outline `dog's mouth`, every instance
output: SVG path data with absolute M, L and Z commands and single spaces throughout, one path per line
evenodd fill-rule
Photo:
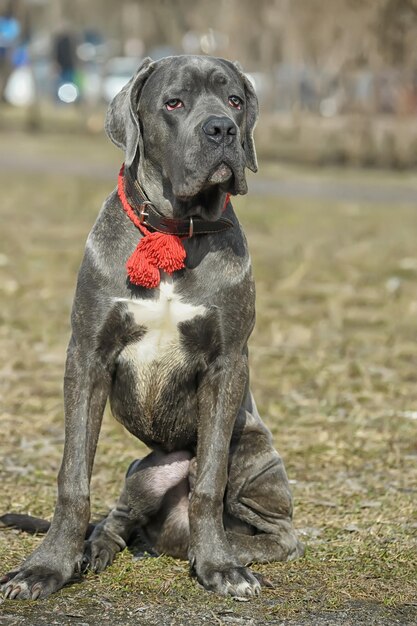
M 245 176 L 244 167 L 229 161 L 223 160 L 217 162 L 201 181 L 197 189 L 188 187 L 185 189 L 186 193 L 175 193 L 176 199 L 180 203 L 175 212 L 184 216 L 194 215 L 198 215 L 210 221 L 214 221 L 220 217 L 223 209 L 225 194 L 237 195 L 247 193 L 247 186 Z
M 198 190 L 193 190 L 187 189 L 187 193 L 176 193 L 177 199 L 184 202 L 190 202 L 205 195 L 212 196 L 218 191 L 220 193 L 230 193 L 234 195 L 239 192 L 236 188 L 236 176 L 233 168 L 223 160 L 220 164 L 218 163 L 201 182 Z
M 233 171 L 232 170 L 227 163 L 223 162 L 218 166 L 217 166 L 213 172 L 209 176 L 207 181 L 211 184 L 221 184 L 225 183 L 231 179 L 233 175 Z
M 213 168 L 207 177 L 206 182 L 203 186 L 202 190 L 208 190 L 217 187 L 222 193 L 229 193 L 233 195 L 244 194 L 247 192 L 247 187 L 244 168 L 223 160 Z

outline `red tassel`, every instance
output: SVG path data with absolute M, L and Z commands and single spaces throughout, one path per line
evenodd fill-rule
M 152 264 L 170 274 L 185 267 L 184 262 L 186 256 L 186 252 L 180 238 L 174 235 L 154 232 L 142 239 L 141 246 L 141 250 Z
M 133 284 L 149 288 L 156 288 L 160 283 L 160 272 L 153 262 L 142 252 L 143 242 L 146 242 L 146 237 L 140 241 L 135 250 L 129 258 L 126 264 L 127 272 L 130 280 Z
M 158 286 L 160 282 L 159 268 L 170 274 L 185 267 L 184 262 L 186 253 L 181 241 L 177 236 L 156 232 L 148 234 L 141 239 L 133 253 L 128 260 L 126 265 L 129 277 L 132 283 L 149 288 L 153 288 Z

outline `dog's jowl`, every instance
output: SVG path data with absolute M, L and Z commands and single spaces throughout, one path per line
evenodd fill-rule
M 247 192 L 245 169 L 257 170 L 253 131 L 259 110 L 253 87 L 237 65 L 223 59 L 180 55 L 155 62 L 145 59 L 135 75 L 110 104 L 105 131 L 125 155 L 116 190 L 108 197 L 88 238 L 75 295 L 64 387 L 65 419 L 65 448 L 58 480 L 58 498 L 53 520 L 44 541 L 18 569 L 5 575 L 2 582 L 6 597 L 24 599 L 45 597 L 63 586 L 76 572 L 88 567 L 101 572 L 121 549 L 139 535 L 151 551 L 189 559 L 192 571 L 205 588 L 221 594 L 254 596 L 260 592 L 260 580 L 246 567 L 252 562 L 293 559 L 303 552 L 292 525 L 292 501 L 283 464 L 273 445 L 271 435 L 259 416 L 249 386 L 247 342 L 255 320 L 254 288 L 246 240 L 229 198 Z M 89 485 L 104 407 L 109 397 L 114 417 L 152 450 L 147 457 L 131 463 L 118 504 L 85 540 L 90 516 Z

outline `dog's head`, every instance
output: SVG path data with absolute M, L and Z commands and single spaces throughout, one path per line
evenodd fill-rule
M 247 192 L 245 167 L 257 172 L 257 164 L 253 133 L 258 115 L 258 102 L 252 84 L 237 65 L 223 59 L 194 56 L 166 57 L 154 63 L 149 57 L 143 61 L 136 74 L 113 100 L 107 113 L 106 132 L 114 143 L 125 151 L 125 163 L 129 168 L 139 154 L 139 169 L 145 167 L 151 168 L 154 176 L 159 176 L 165 196 L 182 207 L 183 213 L 199 211 L 205 219 L 217 219 L 221 209 L 220 202 L 225 193 L 242 194 Z

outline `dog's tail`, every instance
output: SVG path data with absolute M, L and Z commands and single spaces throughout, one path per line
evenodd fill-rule
M 46 520 L 25 514 L 9 513 L 0 516 L 0 528 L 13 528 L 32 534 L 45 534 L 49 530 L 51 523 Z M 89 523 L 86 533 L 86 540 L 90 536 L 97 524 Z

